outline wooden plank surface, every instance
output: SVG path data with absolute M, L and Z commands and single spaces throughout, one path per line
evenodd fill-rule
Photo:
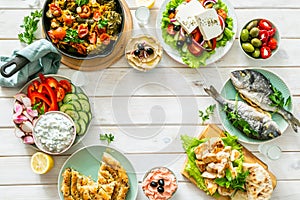
M 12 115 L 13 95 L 18 92 L 19 88 L 6 88 L 0 87 L 0 103 L 1 107 L 0 122 L 0 132 L 2 136 L 0 143 L 0 199 L 24 199 L 49 200 L 58 199 L 56 183 L 59 169 L 71 153 L 84 146 L 94 144 L 106 144 L 99 140 L 99 133 L 112 133 L 117 137 L 111 145 L 125 153 L 135 167 L 140 184 L 145 171 L 152 167 L 162 165 L 167 166 L 175 172 L 179 180 L 179 188 L 173 200 L 192 199 L 209 199 L 206 194 L 200 191 L 181 175 L 180 171 L 185 159 L 185 155 L 181 146 L 180 135 L 185 134 L 195 136 L 202 132 L 207 124 L 216 124 L 221 127 L 220 121 L 216 113 L 203 125 L 198 117 L 198 109 L 204 110 L 208 106 L 216 102 L 203 92 L 202 84 L 214 84 L 219 90 L 232 70 L 248 67 L 262 67 L 271 71 L 282 77 L 290 89 L 294 100 L 294 112 L 296 116 L 300 117 L 300 55 L 300 23 L 298 19 L 300 10 L 300 1 L 296 0 L 285 1 L 279 0 L 270 1 L 266 0 L 256 0 L 250 1 L 230 0 L 235 9 L 238 20 L 238 30 L 249 20 L 256 17 L 264 17 L 273 21 L 280 28 L 281 40 L 280 49 L 272 59 L 260 62 L 247 58 L 241 51 L 238 40 L 238 34 L 230 51 L 221 59 L 210 66 L 195 69 L 191 69 L 175 61 L 165 52 L 159 66 L 154 70 L 147 73 L 143 73 L 133 70 L 123 57 L 108 69 L 92 72 L 83 72 L 89 81 L 87 85 L 83 87 L 91 99 L 95 116 L 91 129 L 82 142 L 63 155 L 55 157 L 55 168 L 47 174 L 42 176 L 33 174 L 30 168 L 30 157 L 36 150 L 22 143 L 14 135 L 14 126 L 11 119 Z M 269 168 L 277 177 L 277 186 L 273 194 L 272 199 L 298 200 L 300 183 L 300 134 L 296 134 L 289 128 L 282 137 L 273 142 L 281 147 L 283 152 L 281 158 L 276 161 L 271 161 L 257 151 L 257 145 L 242 144 L 269 166 Z M 14 50 L 19 50 L 26 47 L 18 41 L 17 36 L 22 30 L 19 26 L 22 22 L 24 16 L 43 6 L 44 0 L 37 0 L 39 5 L 31 6 L 33 0 L 0 0 L 0 56 L 10 56 Z M 157 0 L 151 11 L 151 20 L 144 30 L 138 24 L 133 16 L 134 27 L 137 32 L 145 32 L 156 35 L 156 18 L 163 0 Z M 70 78 L 75 71 L 61 64 L 59 73 Z M 135 0 L 126 0 L 133 15 L 137 7 Z M 138 200 L 147 200 L 139 184 Z M 36 37 L 41 38 L 41 24 Z

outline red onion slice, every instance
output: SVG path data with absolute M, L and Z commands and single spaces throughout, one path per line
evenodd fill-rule
M 205 6 L 209 3 L 217 4 L 216 3 L 216 1 L 214 0 L 206 0 L 205 2 L 204 0 L 203 6 Z

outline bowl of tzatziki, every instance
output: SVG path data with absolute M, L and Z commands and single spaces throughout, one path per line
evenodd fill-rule
M 39 117 L 34 125 L 33 132 L 33 136 L 36 146 L 42 151 L 49 154 L 56 155 L 60 154 L 66 151 L 71 147 L 75 140 L 76 136 L 76 127 L 74 122 L 70 116 L 62 112 L 58 111 L 49 111 Z

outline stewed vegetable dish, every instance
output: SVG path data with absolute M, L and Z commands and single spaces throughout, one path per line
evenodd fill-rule
M 90 54 L 96 54 L 101 53 L 110 48 L 112 48 L 112 44 L 118 39 L 122 22 L 122 16 L 120 12 L 118 12 L 116 0 L 53 0 L 48 6 L 48 10 L 46 13 L 46 17 L 50 19 L 50 30 L 47 32 L 53 43 L 61 50 L 83 56 Z

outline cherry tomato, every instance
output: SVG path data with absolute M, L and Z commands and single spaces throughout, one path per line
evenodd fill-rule
M 267 46 L 263 46 L 262 48 L 261 46 L 260 52 L 261 58 L 265 59 L 270 57 L 271 55 L 271 49 Z
M 107 33 L 103 33 L 102 35 L 101 33 L 100 40 L 104 45 L 108 45 L 110 42 L 110 37 Z
M 73 24 L 74 18 L 73 16 L 69 15 L 63 15 L 63 21 L 64 21 L 66 25 L 71 26 Z
M 276 49 L 277 47 L 277 40 L 274 38 L 270 38 L 270 39 L 267 44 L 268 47 L 272 50 Z
M 103 14 L 99 11 L 101 10 L 96 10 L 96 12 L 95 10 L 93 14 L 93 18 L 95 21 L 99 21 L 99 20 L 102 15 Z
M 61 15 L 62 12 L 60 7 L 54 3 L 52 3 L 49 5 L 49 9 L 52 15 L 56 17 L 62 16 Z
M 200 31 L 199 28 L 197 28 L 191 33 L 192 35 L 192 36 L 196 42 L 199 42 L 201 37 L 202 36 Z
M 49 30 L 48 33 L 49 37 L 51 38 L 53 43 L 57 43 L 58 41 L 63 40 L 66 35 L 66 31 L 61 27 L 58 27 L 58 28 L 54 30 L 54 29 Z
M 66 92 L 71 92 L 72 89 L 71 84 L 68 80 L 63 79 L 59 81 L 59 85 L 63 88 L 64 88 Z
M 194 42 L 196 41 L 192 42 L 192 44 L 188 45 L 188 49 L 192 54 L 196 56 L 200 56 L 202 54 L 203 50 L 203 47 L 202 49 L 199 45 L 198 47 Z
M 78 27 L 78 31 L 77 29 L 78 32 L 78 36 L 79 38 L 83 38 L 85 36 L 89 33 L 88 26 L 84 24 L 80 24 Z
M 269 37 L 269 35 L 267 31 L 265 30 L 260 30 L 259 33 L 259 39 L 264 43 L 266 43 L 268 41 Z
M 262 30 L 271 30 L 272 29 L 272 25 L 271 24 L 268 20 L 263 19 L 261 20 L 260 21 L 258 25 L 261 31 Z
M 57 100 L 57 102 L 59 102 L 63 100 L 65 96 L 65 92 L 64 88 L 63 88 L 60 86 L 58 86 L 56 90 Z
M 78 14 L 81 18 L 86 18 L 84 19 L 89 18 L 90 14 L 91 16 L 91 11 L 89 6 L 85 5 L 84 5 L 80 8 L 82 8 L 82 12 Z
M 94 32 L 90 34 L 89 38 L 89 42 L 92 44 L 96 44 L 97 39 L 96 34 L 95 32 Z
M 174 25 L 173 24 L 169 24 L 167 28 L 167 30 L 168 34 L 173 35 L 177 34 L 176 33 L 176 31 L 174 29 Z

